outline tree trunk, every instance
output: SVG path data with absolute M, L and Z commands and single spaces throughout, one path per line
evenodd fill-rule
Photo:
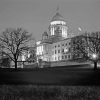
M 17 69 L 17 60 L 15 60 L 15 69 Z
M 97 61 L 94 61 L 94 70 L 97 70 Z
M 14 58 L 15 62 L 14 60 L 15 66 L 15 71 L 17 68 L 17 63 L 16 54 L 14 54 Z

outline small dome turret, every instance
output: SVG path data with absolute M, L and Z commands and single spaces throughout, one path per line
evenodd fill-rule
M 46 31 L 42 34 L 42 38 L 43 40 L 48 38 L 48 33 Z
M 48 36 L 48 33 L 45 31 L 43 34 L 43 36 Z

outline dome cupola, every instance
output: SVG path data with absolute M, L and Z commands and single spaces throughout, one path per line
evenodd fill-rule
M 51 22 L 56 21 L 64 21 L 64 19 L 62 15 L 58 12 L 53 16 L 53 17 L 51 21 Z
M 53 36 L 58 36 L 62 37 L 67 38 L 67 32 L 68 26 L 67 28 L 66 22 L 64 18 L 59 12 L 59 10 L 58 12 L 59 8 L 57 8 L 56 13 L 52 18 L 52 19 L 50 23 L 50 34 L 51 36 L 55 35 Z

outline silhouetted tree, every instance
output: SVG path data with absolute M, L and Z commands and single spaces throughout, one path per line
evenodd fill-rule
M 94 63 L 94 70 L 97 69 L 97 64 L 100 59 L 100 32 L 93 32 L 91 33 L 84 33 L 84 35 L 77 36 L 72 39 L 72 42 L 73 46 L 72 44 L 73 52 L 72 50 L 73 55 L 73 59 L 77 58 L 77 59 L 81 58 L 87 60 L 93 61 Z
M 13 29 L 15 28 L 11 28 L 7 29 L 3 32 L 2 33 L 0 36 L 0 45 L 2 49 L 3 47 L 2 52 L 2 53 L 11 59 L 15 64 L 15 69 L 17 69 L 17 64 L 18 58 L 23 51 L 24 50 L 28 50 L 29 46 L 28 48 L 27 43 L 31 40 L 31 36 L 33 35 L 30 34 L 25 30 L 21 28 Z
M 8 58 L 2 58 L 1 61 L 0 65 L 1 67 L 10 68 L 10 59 Z

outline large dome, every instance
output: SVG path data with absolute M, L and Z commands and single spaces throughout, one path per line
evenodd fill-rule
M 64 21 L 64 19 L 62 15 L 61 14 L 57 12 L 53 17 L 51 21 Z

